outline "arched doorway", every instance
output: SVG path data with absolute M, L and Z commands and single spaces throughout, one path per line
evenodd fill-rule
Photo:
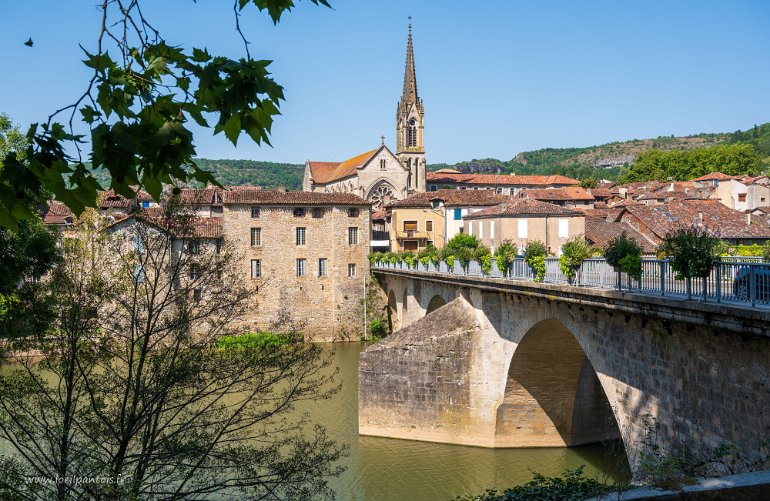
M 503 401 L 497 408 L 495 444 L 504 447 L 573 446 L 621 438 L 613 410 L 595 371 L 578 341 L 565 325 L 556 319 L 548 319 L 538 323 L 529 330 L 515 349 L 509 369 Z
M 393 290 L 390 290 L 388 294 L 387 312 L 387 316 L 389 333 L 393 333 L 394 331 L 398 330 L 399 326 L 398 317 L 396 296 Z
M 429 303 L 426 311 L 426 315 L 429 314 L 446 304 L 446 302 L 442 296 L 436 295 L 431 299 Z

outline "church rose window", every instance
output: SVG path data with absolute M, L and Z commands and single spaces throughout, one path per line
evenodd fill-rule
M 386 185 L 380 185 L 372 192 L 368 200 L 373 204 L 373 208 L 378 209 L 393 200 L 394 195 L 392 189 Z

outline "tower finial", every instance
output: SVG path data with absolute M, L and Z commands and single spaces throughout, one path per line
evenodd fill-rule
M 384 146 L 385 137 L 383 134 L 381 137 L 381 146 Z
M 408 28 L 411 35 L 412 24 L 411 21 L 412 20 L 412 16 L 410 15 L 408 17 L 409 22 L 408 24 Z
M 419 101 L 418 97 L 414 61 L 412 35 L 412 16 L 408 16 L 409 22 L 409 28 L 407 42 L 407 50 L 405 67 L 404 84 L 402 98 L 402 102 L 411 103 L 415 103 Z

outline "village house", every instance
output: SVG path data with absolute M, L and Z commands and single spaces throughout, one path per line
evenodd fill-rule
M 523 198 L 515 198 L 499 205 L 475 212 L 464 218 L 464 232 L 477 236 L 483 244 L 493 249 L 505 241 L 512 241 L 520 250 L 532 241 L 540 241 L 544 243 L 549 253 L 555 255 L 560 255 L 562 246 L 571 238 L 585 233 L 585 216 L 583 212 L 549 203 Z
M 692 180 L 702 187 L 708 187 L 712 189 L 711 198 L 717 199 L 727 207 L 740 211 L 752 210 L 758 207 L 770 206 L 770 187 L 766 176 L 753 177 L 739 176 L 730 176 L 717 171 Z
M 559 175 L 543 176 L 539 175 L 491 174 L 464 174 L 441 171 L 427 173 L 427 179 L 428 191 L 435 191 L 441 189 L 455 189 L 474 190 L 487 189 L 494 190 L 497 194 L 515 195 L 524 189 L 536 189 L 559 188 L 576 186 L 580 183 L 574 179 Z
M 594 208 L 595 197 L 580 186 L 571 186 L 562 188 L 530 189 L 524 189 L 519 192 L 519 196 L 529 198 L 535 200 L 552 203 L 560 206 L 572 208 Z
M 419 193 L 389 205 L 391 230 L 390 235 L 391 249 L 398 251 L 419 251 L 430 245 L 440 248 L 455 235 L 463 231 L 463 218 L 476 211 L 502 203 L 510 198 L 488 190 L 469 191 L 459 190 L 439 190 L 431 192 Z

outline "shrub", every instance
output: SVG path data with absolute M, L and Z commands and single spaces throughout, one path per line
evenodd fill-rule
M 479 240 L 475 235 L 471 235 L 464 233 L 458 233 L 446 243 L 442 251 L 448 255 L 455 255 L 457 258 L 457 251 L 460 249 L 468 249 L 473 250 L 477 249 L 480 244 Z
M 385 254 L 381 252 L 373 252 L 375 253 L 370 253 L 368 257 L 371 264 L 378 264 L 384 260 Z
M 622 234 L 611 241 L 604 252 L 604 256 L 608 264 L 625 272 L 634 280 L 638 280 L 641 276 L 642 271 L 641 264 L 641 255 L 642 249 L 636 240 L 628 237 L 624 231 Z
M 535 276 L 533 280 L 540 282 L 544 280 L 546 268 L 546 261 L 547 251 L 545 245 L 539 241 L 532 241 L 527 244 L 524 251 L 524 259 L 527 264 L 533 271 Z
M 403 260 L 407 265 L 410 268 L 416 268 L 417 262 L 418 264 L 418 258 L 414 253 L 410 252 L 404 252 L 403 255 Z
M 703 228 L 698 227 L 680 228 L 680 229 L 668 235 L 660 248 L 663 254 L 669 258 L 672 268 L 680 278 L 707 277 L 718 261 L 717 246 L 719 239 Z
M 571 282 L 576 275 L 578 270 L 585 259 L 589 258 L 593 253 L 593 249 L 583 236 L 576 236 L 566 242 L 562 247 L 562 254 L 559 260 L 559 267 L 561 271 L 568 279 Z
M 369 331 L 370 335 L 374 338 L 381 339 L 387 335 L 387 328 L 385 323 L 381 318 L 375 318 L 370 321 L 369 327 Z
M 770 240 L 763 246 L 762 253 L 762 257 L 765 263 L 766 262 L 770 262 Z
M 495 257 L 497 266 L 501 273 L 506 273 L 516 258 L 518 250 L 516 244 L 511 242 L 510 240 L 504 240 L 501 244 L 495 251 L 494 255 Z
M 291 343 L 291 338 L 285 335 L 271 333 L 266 331 L 260 332 L 247 332 L 240 335 L 233 336 L 229 335 L 223 336 L 216 340 L 216 348 L 224 350 L 268 349 L 271 349 Z
M 453 269 L 455 260 L 455 258 L 453 255 L 449 255 L 443 258 L 449 268 L 452 269 Z
M 493 490 L 489 490 L 485 493 L 480 495 L 461 497 L 456 498 L 455 501 L 484 501 L 557 500 L 579 500 L 599 496 L 612 491 L 612 486 L 600 482 L 594 479 L 585 477 L 583 465 L 574 470 L 566 470 L 561 477 L 547 477 L 537 473 L 533 473 L 533 480 L 522 485 L 507 489 L 503 493 Z

